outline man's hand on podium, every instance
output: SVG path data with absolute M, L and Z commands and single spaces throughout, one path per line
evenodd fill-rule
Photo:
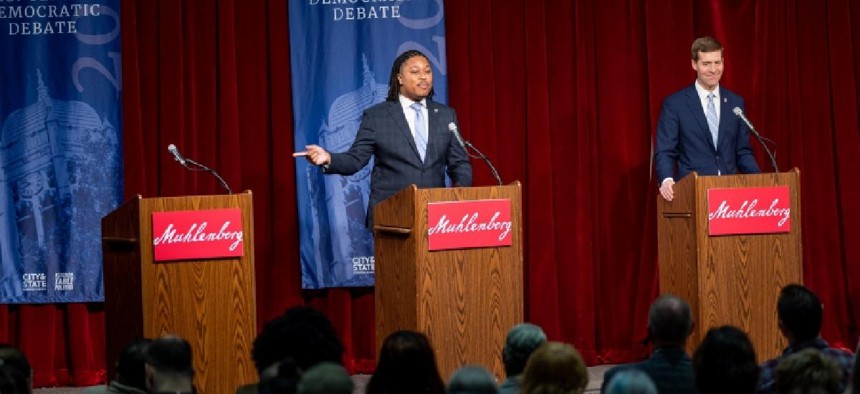
M 673 187 L 675 181 L 671 178 L 666 178 L 662 183 L 659 189 L 661 196 L 667 201 L 672 201 L 674 196 Z

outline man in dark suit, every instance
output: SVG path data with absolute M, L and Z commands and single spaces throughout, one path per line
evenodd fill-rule
M 694 386 L 695 382 L 692 361 L 685 349 L 687 339 L 692 332 L 693 322 L 689 304 L 681 298 L 671 295 L 662 295 L 650 307 L 648 322 L 648 332 L 654 349 L 650 358 L 638 363 L 614 367 L 605 373 L 601 392 L 605 392 L 613 377 L 620 372 L 632 369 L 640 370 L 645 373 L 652 379 L 660 394 L 677 393 L 695 393 Z
M 722 45 L 712 37 L 704 37 L 695 40 L 691 48 L 692 68 L 697 72 L 697 79 L 693 84 L 667 97 L 664 101 L 657 129 L 655 163 L 661 194 L 668 202 L 673 199 L 673 185 L 676 179 L 680 179 L 694 171 L 701 175 L 726 175 L 738 173 L 760 173 L 749 142 L 749 131 L 740 119 L 732 113 L 734 108 L 744 109 L 744 103 L 742 98 L 719 85 L 724 66 Z
M 454 109 L 431 100 L 433 93 L 433 74 L 428 58 L 419 51 L 411 50 L 403 53 L 394 62 L 389 83 L 389 92 L 386 101 L 371 107 L 364 112 L 360 128 L 350 149 L 342 153 L 330 153 L 316 145 L 308 145 L 305 152 L 297 153 L 293 156 L 304 156 L 312 163 L 323 167 L 323 171 L 328 174 L 352 175 L 365 166 L 373 155 L 375 161 L 371 179 L 371 189 L 367 223 L 371 223 L 373 206 L 413 183 L 420 188 L 444 187 L 446 173 L 457 186 L 472 186 L 472 171 L 465 149 L 458 143 L 450 128 L 456 126 L 456 115 Z

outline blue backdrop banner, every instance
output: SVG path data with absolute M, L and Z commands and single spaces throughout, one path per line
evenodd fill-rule
M 103 301 L 100 219 L 118 205 L 122 192 L 121 145 L 121 72 L 119 0 L 0 0 L 0 196 L 0 303 L 51 303 Z
M 405 50 L 418 49 L 427 55 L 433 67 L 435 100 L 447 102 L 447 85 L 445 57 L 444 9 L 442 0 L 377 0 L 373 1 L 291 0 L 289 4 L 292 86 L 295 125 L 295 150 L 300 151 L 308 144 L 317 144 L 332 152 L 343 152 L 349 148 L 358 130 L 362 112 L 367 108 L 386 99 L 391 68 L 396 57 Z M 353 176 L 323 175 L 320 169 L 301 159 L 296 159 L 296 168 L 301 240 L 300 251 L 303 289 L 335 287 L 372 286 L 374 282 L 373 235 L 364 226 L 369 193 L 369 180 L 373 161 Z

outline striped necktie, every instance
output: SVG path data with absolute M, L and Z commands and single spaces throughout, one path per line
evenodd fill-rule
M 708 99 L 706 115 L 709 128 L 712 135 L 713 143 L 715 148 L 717 147 L 718 135 L 719 120 L 716 111 L 714 100 L 715 96 L 713 93 L 709 93 L 707 97 Z

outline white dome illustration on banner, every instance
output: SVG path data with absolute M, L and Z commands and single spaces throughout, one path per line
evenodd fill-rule
M 4 299 L 18 299 L 25 292 L 45 292 L 46 299 L 52 294 L 51 302 L 61 301 L 63 292 L 75 290 L 82 280 L 101 284 L 100 262 L 94 264 L 91 259 L 100 259 L 101 241 L 90 229 L 100 229 L 100 220 L 116 197 L 114 187 L 120 176 L 120 164 L 117 155 L 117 132 L 114 126 L 100 117 L 89 104 L 78 101 L 62 101 L 51 98 L 42 78 L 41 72 L 36 70 L 36 102 L 11 113 L 0 127 L 0 157 L 2 161 L 0 172 L 0 258 L 16 264 L 3 264 L 4 271 L 16 266 L 22 272 L 3 272 L 1 289 Z M 24 278 L 22 285 L 15 286 L 10 277 Z M 75 278 L 73 271 L 92 278 Z
M 373 274 L 372 268 L 365 271 L 355 270 L 353 262 L 334 262 L 335 256 L 352 256 L 373 259 L 373 242 L 371 234 L 365 226 L 365 218 L 370 192 L 369 185 L 373 159 L 367 165 L 353 176 L 343 176 L 335 175 L 322 177 L 313 174 L 320 170 L 309 165 L 307 178 L 312 202 L 312 214 L 315 219 L 312 237 L 315 244 L 315 261 L 319 264 L 330 262 L 327 267 L 318 266 L 316 272 L 326 272 L 344 282 L 349 282 L 357 275 Z M 363 84 L 358 89 L 344 94 L 336 98 L 329 107 L 327 119 L 320 127 L 318 132 L 320 145 L 327 150 L 333 152 L 342 152 L 348 150 L 355 138 L 360 124 L 363 111 L 373 105 L 384 101 L 388 92 L 388 85 L 377 83 L 374 73 L 369 68 L 366 57 L 362 54 Z M 327 228 L 329 223 L 348 223 L 348 229 L 337 229 Z M 330 239 L 334 244 L 329 248 L 319 245 L 322 239 Z M 321 209 L 327 210 L 328 219 L 320 217 Z M 322 256 L 327 251 L 334 251 L 334 256 Z M 337 268 L 338 272 L 331 272 Z M 327 233 L 325 237 L 320 236 Z

